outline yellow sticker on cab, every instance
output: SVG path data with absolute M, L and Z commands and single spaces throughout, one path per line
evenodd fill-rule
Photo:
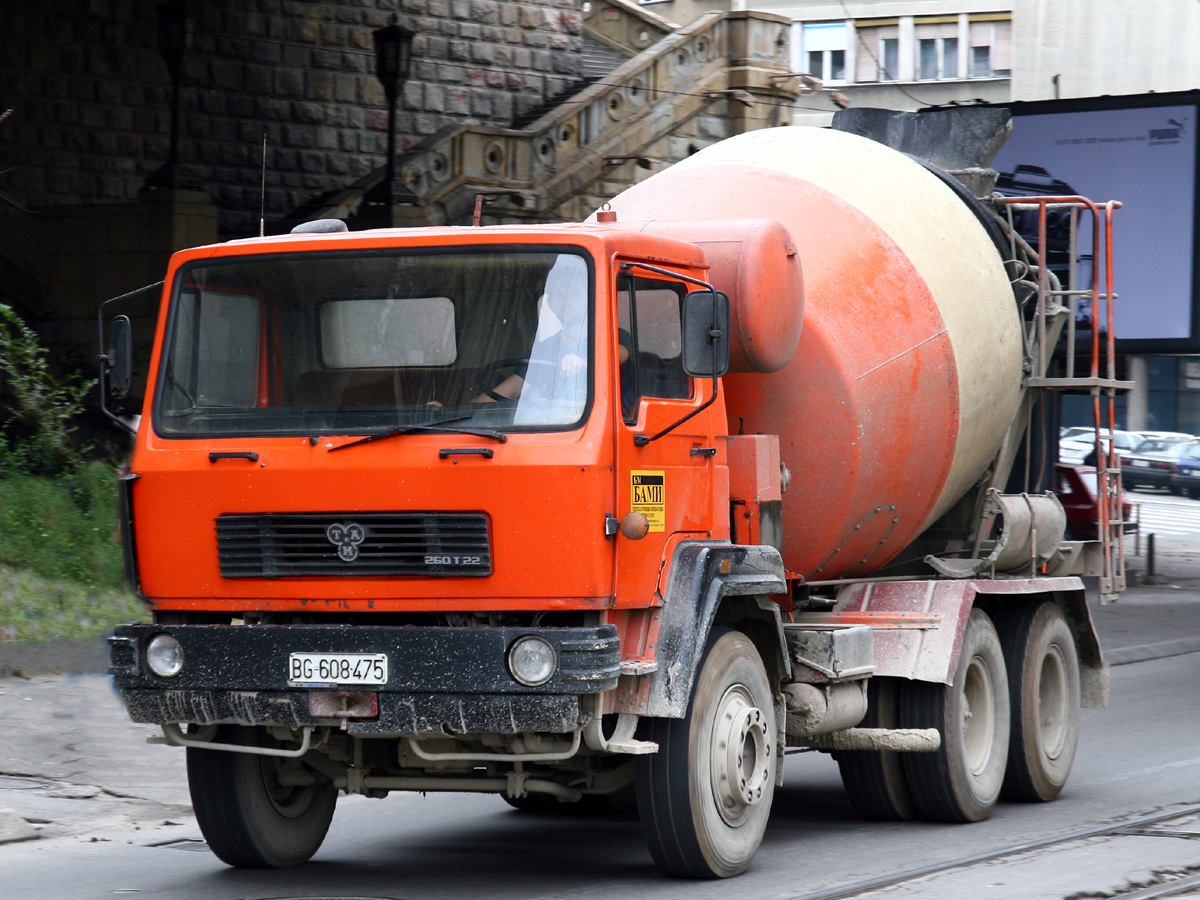
M 631 470 L 631 511 L 640 513 L 647 518 L 650 532 L 663 532 L 665 528 L 665 471 Z

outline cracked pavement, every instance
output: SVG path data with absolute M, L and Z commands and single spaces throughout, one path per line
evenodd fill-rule
M 77 835 L 113 824 L 187 817 L 191 814 L 182 754 L 173 748 L 145 744 L 146 737 L 161 733 L 157 726 L 130 724 L 107 678 L 99 676 L 50 676 L 0 681 L 0 719 L 8 738 L 0 743 L 0 808 L 12 810 L 41 836 Z M 123 728 L 112 727 L 124 718 Z

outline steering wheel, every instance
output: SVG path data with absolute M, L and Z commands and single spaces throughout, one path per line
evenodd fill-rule
M 511 401 L 517 398 L 509 398 L 495 392 L 489 385 L 497 382 L 497 375 L 508 370 L 524 367 L 527 372 L 530 367 L 539 367 L 557 371 L 557 364 L 548 360 L 527 358 L 508 358 L 495 361 L 482 368 L 477 376 L 477 383 L 481 392 L 497 402 Z

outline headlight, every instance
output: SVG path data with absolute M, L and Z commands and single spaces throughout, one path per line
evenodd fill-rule
M 533 636 L 526 636 L 517 640 L 511 647 L 508 653 L 508 665 L 511 673 L 517 681 L 527 686 L 535 687 L 546 683 L 554 675 L 557 665 L 556 652 L 550 643 L 541 637 Z
M 184 661 L 184 651 L 178 640 L 169 634 L 158 634 L 147 645 L 146 656 L 147 663 L 152 672 L 161 677 L 168 678 L 177 675 L 182 668 Z

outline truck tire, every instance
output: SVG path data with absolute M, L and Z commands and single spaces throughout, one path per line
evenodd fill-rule
M 998 800 L 1006 769 L 1010 728 L 1010 702 L 1004 657 L 995 627 L 985 612 L 975 608 L 970 614 L 963 639 L 957 670 L 950 685 L 910 681 L 901 695 L 901 716 L 909 728 L 936 728 L 941 735 L 941 745 L 936 753 L 905 753 L 903 763 L 916 809 L 925 819 L 949 822 L 973 822 L 988 818 Z
M 773 693 L 758 651 L 748 637 L 739 632 L 713 628 L 685 718 L 647 720 L 646 738 L 660 744 L 658 753 L 638 757 L 636 783 L 638 813 L 650 851 L 657 864 L 672 876 L 692 878 L 734 877 L 746 869 L 760 845 L 770 813 L 776 773 L 776 724 Z
M 1005 799 L 1028 802 L 1046 802 L 1056 798 L 1069 778 L 1079 735 L 1081 696 L 1078 656 L 1074 634 L 1059 606 L 1050 600 L 1039 604 L 1024 604 L 999 612 L 996 621 L 1010 679 L 1011 705 L 1011 730 L 1008 763 L 1001 796 Z
M 188 747 L 187 768 L 191 798 L 201 832 L 214 854 L 228 865 L 245 868 L 281 868 L 305 863 L 320 848 L 332 819 L 338 791 L 328 782 L 299 786 L 285 786 L 278 783 L 279 766 L 291 762 L 280 758 Z M 213 741 L 250 746 L 278 746 L 263 728 L 234 725 L 221 725 Z
M 886 821 L 901 821 L 915 818 L 916 813 L 900 753 L 885 751 L 844 751 L 836 754 L 842 779 L 852 804 L 859 815 L 869 820 Z M 868 682 L 868 711 L 859 725 L 865 728 L 901 728 L 899 709 L 900 679 L 876 676 Z

